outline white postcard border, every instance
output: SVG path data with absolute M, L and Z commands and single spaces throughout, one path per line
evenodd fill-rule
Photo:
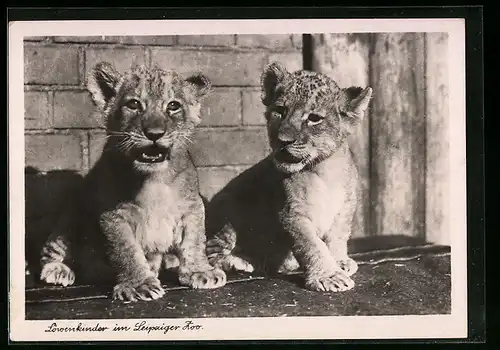
M 289 20 L 181 20 L 127 21 L 44 21 L 16 22 L 9 24 L 9 86 L 9 207 L 10 291 L 9 295 L 10 315 L 10 336 L 12 341 L 68 341 L 113 340 L 120 341 L 143 340 L 257 340 L 280 339 L 362 339 L 435 338 L 463 338 L 467 336 L 467 263 L 466 238 L 467 232 L 466 197 L 465 98 L 465 21 L 461 19 L 437 19 L 311 19 Z M 450 185 L 451 247 L 452 310 L 451 315 L 416 316 L 361 316 L 237 318 L 171 319 L 85 320 L 31 321 L 25 320 L 24 227 L 24 111 L 23 36 L 167 35 L 198 34 L 244 34 L 349 33 L 353 32 L 449 32 L 449 74 L 450 118 L 454 119 L 450 126 Z M 199 325 L 203 329 L 182 331 L 126 332 L 46 332 L 54 322 L 60 327 L 76 327 L 79 323 L 89 326 L 113 327 L 117 324 L 132 327 L 143 320 L 151 324 L 184 325 L 187 320 Z

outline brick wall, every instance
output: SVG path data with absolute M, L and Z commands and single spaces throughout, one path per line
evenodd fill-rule
M 128 69 L 132 63 L 144 63 L 149 65 L 154 61 L 162 66 L 176 69 L 182 73 L 199 70 L 208 76 L 214 86 L 214 92 L 205 102 L 202 112 L 203 121 L 196 134 L 196 139 L 193 145 L 193 156 L 199 170 L 201 193 L 209 198 L 222 186 L 244 169 L 264 157 L 268 151 L 267 138 L 263 124 L 262 106 L 259 97 L 259 80 L 262 69 L 270 61 L 279 60 L 291 70 L 302 68 L 302 35 L 208 35 L 204 36 L 94 37 L 25 37 L 24 63 L 25 109 L 25 132 L 27 183 L 27 215 L 41 219 L 47 216 L 41 212 L 52 208 L 52 199 L 58 193 L 64 193 L 64 179 L 75 182 L 79 175 L 84 175 L 100 155 L 104 139 L 104 132 L 101 119 L 94 111 L 90 96 L 85 87 L 86 75 L 95 63 L 104 60 L 112 61 L 118 69 Z M 51 176 L 58 179 L 52 181 Z

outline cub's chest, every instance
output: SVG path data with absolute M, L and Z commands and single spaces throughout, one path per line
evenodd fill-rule
M 167 185 L 158 181 L 146 181 L 138 192 L 136 197 L 136 201 L 141 207 L 146 208 L 151 208 L 160 207 L 165 205 L 169 205 L 173 202 L 176 195 L 176 191 L 174 189 Z
M 164 184 L 156 182 L 149 182 L 140 190 L 136 197 L 136 205 L 140 208 L 141 214 L 141 221 L 138 226 L 138 231 L 136 234 L 144 247 L 153 250 L 166 250 L 180 238 L 182 225 L 181 220 L 183 214 L 185 210 L 185 204 L 180 196 L 178 191 Z
M 345 191 L 340 181 L 327 181 L 317 176 L 312 176 L 309 183 L 307 194 L 307 202 L 313 212 L 317 212 L 319 214 L 330 217 L 333 213 L 337 213 L 342 207 L 345 200 Z
M 309 174 L 311 175 L 301 179 L 301 184 L 295 193 L 291 193 L 290 198 L 294 203 L 293 207 L 297 208 L 304 215 L 308 217 L 319 230 L 324 231 L 330 230 L 339 212 L 341 212 L 345 202 L 346 196 L 345 190 L 341 182 L 337 181 L 328 181 L 314 174 Z

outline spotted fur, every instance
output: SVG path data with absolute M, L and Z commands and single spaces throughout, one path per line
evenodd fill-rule
M 91 283 L 113 283 L 113 298 L 132 301 L 158 299 L 165 293 L 157 276 L 163 262 L 166 268 L 177 268 L 180 284 L 194 288 L 217 288 L 226 283 L 225 273 L 209 264 L 205 252 L 205 214 L 203 202 L 199 194 L 197 173 L 187 149 L 194 129 L 199 123 L 201 102 L 211 87 L 207 78 L 200 74 L 185 78 L 173 71 L 137 66 L 121 75 L 108 63 L 98 63 L 92 71 L 87 85 L 95 103 L 105 118 L 107 138 L 101 157 L 85 178 L 83 186 L 62 215 L 42 250 L 41 265 L 41 279 L 47 283 L 68 286 L 76 280 Z
M 346 139 L 363 117 L 372 93 L 371 88 L 353 87 L 342 89 L 329 77 L 319 73 L 302 70 L 290 73 L 280 63 L 271 63 L 264 71 L 261 77 L 262 101 L 265 107 L 265 115 L 272 154 L 231 181 L 209 204 L 207 210 L 207 227 L 209 238 L 206 249 L 211 263 L 225 270 L 260 271 L 266 273 L 285 273 L 301 268 L 305 271 L 305 287 L 318 291 L 344 291 L 353 287 L 354 283 L 350 276 L 356 272 L 357 264 L 348 256 L 347 242 L 351 234 L 351 224 L 357 202 L 357 172 Z

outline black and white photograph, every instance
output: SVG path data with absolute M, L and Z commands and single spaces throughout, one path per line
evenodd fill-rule
M 199 21 L 130 21 L 18 22 L 10 27 L 9 81 L 10 293 L 10 339 L 35 341 L 112 340 L 175 340 L 429 338 L 465 337 L 467 333 L 467 291 L 465 155 L 465 22 L 456 19 L 344 20 L 309 20 Z

